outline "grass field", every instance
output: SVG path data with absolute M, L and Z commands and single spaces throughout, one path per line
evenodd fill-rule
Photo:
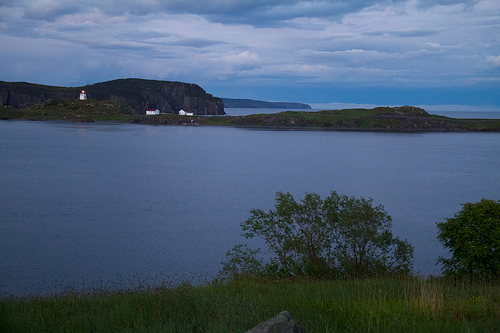
M 101 101 L 89 100 L 85 101 L 75 100 L 56 100 L 37 107 L 25 109 L 11 109 L 6 107 L 0 108 L 0 119 L 14 119 L 37 120 L 59 120 L 81 122 L 108 121 L 126 121 L 131 118 L 132 111 L 129 107 L 116 103 L 108 101 Z
M 164 287 L 146 288 L 141 290 L 114 292 L 96 291 L 92 293 L 63 295 L 42 298 L 8 299 L 0 301 L 0 332 L 243 332 L 272 317 L 284 310 L 288 310 L 296 321 L 309 332 L 500 332 L 500 282 L 474 282 L 456 281 L 433 278 L 429 279 L 407 278 L 403 279 L 334 280 L 276 280 L 246 279 L 224 283 L 212 283 L 196 287 L 186 284 L 173 288 Z

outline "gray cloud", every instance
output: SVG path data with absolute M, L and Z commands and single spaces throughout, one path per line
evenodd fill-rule
M 464 5 L 465 8 L 469 8 L 474 6 L 475 4 L 479 2 L 479 0 L 419 0 L 417 3 L 417 7 L 420 8 L 428 8 L 439 5 L 446 6 L 459 4 Z
M 309 17 L 340 18 L 344 15 L 362 10 L 373 6 L 388 5 L 405 2 L 405 0 L 271 0 L 179 0 L 159 1 L 111 0 L 107 1 L 95 0 L 80 1 L 68 0 L 29 0 L 7 1 L 0 1 L 0 6 L 7 8 L 15 8 L 22 9 L 24 18 L 28 19 L 52 21 L 63 15 L 67 15 L 98 10 L 108 15 L 118 16 L 123 15 L 141 16 L 161 13 L 201 15 L 211 21 L 227 24 L 248 24 L 258 26 L 275 26 L 281 22 L 303 17 Z M 419 0 L 417 5 L 421 8 L 427 8 L 437 5 L 448 5 L 463 4 L 468 7 L 472 6 L 478 1 L 474 0 Z
M 88 0 L 80 2 L 65 0 L 0 0 L 0 44 L 10 46 L 0 51 L 0 72 L 3 80 L 20 80 L 61 84 L 82 84 L 122 77 L 138 77 L 184 81 L 234 88 L 251 84 L 258 90 L 265 86 L 269 90 L 292 85 L 313 84 L 376 86 L 388 85 L 417 87 L 487 83 L 500 85 L 498 74 L 500 48 L 497 33 L 500 28 L 500 9 L 494 0 L 473 1 L 469 0 L 339 0 L 335 1 L 301 0 L 171 0 L 167 1 L 151 0 Z
M 196 48 L 202 48 L 223 44 L 227 44 L 224 42 L 213 40 L 198 38 L 188 38 L 186 39 L 181 40 L 171 43 L 171 45 L 173 45 L 182 46 Z
M 364 34 L 367 36 L 382 36 L 407 37 L 424 37 L 438 34 L 439 32 L 434 29 L 408 28 L 404 30 L 384 31 L 372 31 Z

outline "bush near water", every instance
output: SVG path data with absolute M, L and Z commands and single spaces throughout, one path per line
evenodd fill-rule
M 252 209 L 250 218 L 241 224 L 245 238 L 257 237 L 264 240 L 272 257 L 266 264 L 262 258 L 257 257 L 260 250 L 252 250 L 241 244 L 234 247 L 227 255 L 228 259 L 223 265 L 221 277 L 236 278 L 243 275 L 275 278 L 297 276 L 344 278 L 372 277 L 379 275 L 407 275 L 413 271 L 413 246 L 406 241 L 393 236 L 391 229 L 392 219 L 381 205 L 373 207 L 371 199 L 351 197 L 333 191 L 324 200 L 316 193 L 309 193 L 298 203 L 290 193 L 277 192 L 275 209 L 268 212 L 258 209 Z

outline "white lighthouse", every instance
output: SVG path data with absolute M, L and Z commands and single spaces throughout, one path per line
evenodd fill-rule
M 87 96 L 84 90 L 82 90 L 79 96 L 79 100 L 87 100 Z

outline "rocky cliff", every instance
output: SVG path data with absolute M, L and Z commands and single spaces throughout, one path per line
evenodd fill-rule
M 80 91 L 84 90 L 89 100 L 108 100 L 130 106 L 138 114 L 144 114 L 146 109 L 158 109 L 163 113 L 176 113 L 181 109 L 200 115 L 225 115 L 223 100 L 206 93 L 199 85 L 179 82 L 136 79 L 119 79 L 80 87 L 63 87 L 39 85 L 21 82 L 6 82 L 0 81 L 0 106 L 7 106 L 13 108 L 28 108 L 42 103 L 46 103 L 55 100 L 65 100 L 78 99 Z

